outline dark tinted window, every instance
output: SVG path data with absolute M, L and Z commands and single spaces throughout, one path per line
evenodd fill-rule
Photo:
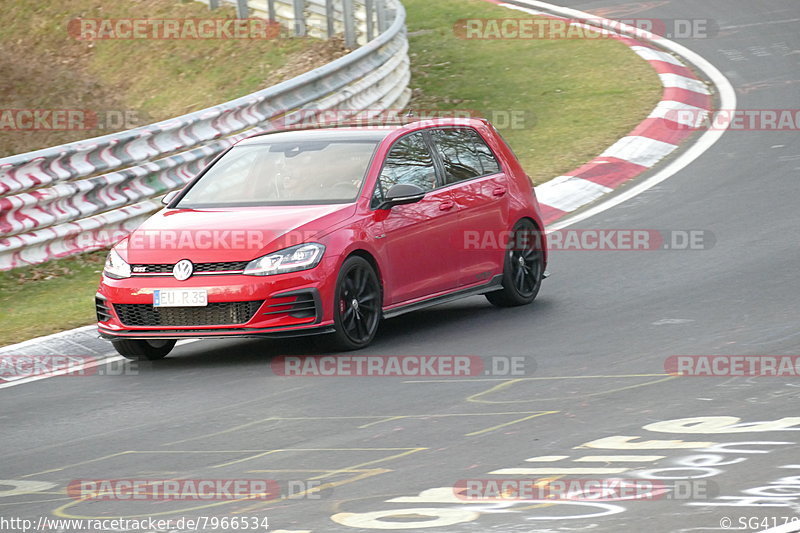
M 483 175 L 479 153 L 474 140 L 465 129 L 446 129 L 432 131 L 433 139 L 444 165 L 446 183 L 453 183 Z
M 414 184 L 427 191 L 436 188 L 436 175 L 432 157 L 430 153 L 422 132 L 406 135 L 395 143 L 385 161 L 375 194 L 377 198 L 382 199 L 385 192 L 394 185 L 400 183 Z
M 483 171 L 483 175 L 488 175 L 502 172 L 500 165 L 491 150 L 480 135 L 473 130 L 469 130 L 474 139 L 481 163 Z
M 446 175 L 446 183 L 451 183 L 500 172 L 499 166 L 491 151 L 477 132 L 470 128 L 462 128 L 460 129 L 442 129 L 432 131 L 433 139 L 442 159 Z

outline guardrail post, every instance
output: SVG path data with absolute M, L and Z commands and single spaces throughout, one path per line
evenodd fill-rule
M 335 33 L 334 18 L 334 9 L 333 0 L 326 0 L 325 4 L 326 12 L 327 38 L 333 37 Z
M 304 11 L 305 7 L 305 0 L 293 0 L 294 14 L 294 20 L 295 36 L 302 37 L 306 36 L 306 24 Z
M 275 3 L 274 5 L 275 0 L 267 0 L 268 12 L 268 16 L 270 21 L 276 21 L 276 16 Z
M 236 8 L 237 18 L 242 19 L 248 18 L 249 12 L 247 2 L 247 0 L 237 0 L 237 4 Z
M 378 27 L 378 32 L 383 33 L 388 28 L 387 24 L 386 9 L 385 0 L 376 0 L 376 15 Z
M 374 0 L 365 0 L 366 29 L 367 35 L 367 42 L 372 41 L 374 37 Z
M 356 37 L 355 18 L 354 11 L 353 0 L 343 0 L 343 16 L 345 39 L 345 46 L 349 49 L 353 49 L 357 46 Z

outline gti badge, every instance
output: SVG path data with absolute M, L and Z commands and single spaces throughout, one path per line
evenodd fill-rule
M 177 280 L 182 281 L 187 279 L 192 276 L 194 268 L 193 264 L 189 259 L 184 259 L 175 264 L 173 271 L 173 275 Z

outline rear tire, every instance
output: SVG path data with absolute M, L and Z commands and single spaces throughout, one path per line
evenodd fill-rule
M 345 261 L 337 278 L 333 308 L 335 330 L 334 341 L 336 348 L 345 351 L 359 350 L 370 344 L 374 338 L 382 315 L 382 293 L 380 283 L 372 265 L 362 257 L 352 256 Z
M 544 256 L 542 244 L 544 240 L 540 231 L 530 220 L 524 219 L 516 223 L 512 231 L 512 235 L 505 256 L 502 289 L 485 295 L 488 301 L 492 304 L 499 307 L 513 307 L 529 304 L 535 299 L 539 291 L 544 274 Z
M 119 339 L 111 341 L 117 352 L 128 359 L 137 360 L 160 360 L 167 356 L 176 344 L 176 340 L 148 339 Z

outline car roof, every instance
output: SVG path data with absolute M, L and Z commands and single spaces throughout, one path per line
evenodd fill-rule
M 390 127 L 384 128 L 376 129 L 336 128 L 303 129 L 273 132 L 256 135 L 240 141 L 237 145 L 262 144 L 280 142 L 297 142 L 309 140 L 324 141 L 374 141 L 379 142 L 395 129 Z
M 410 118 L 394 122 L 369 124 L 368 122 L 356 123 L 308 124 L 290 129 L 260 133 L 240 141 L 237 145 L 260 144 L 278 142 L 296 142 L 308 140 L 327 141 L 350 141 L 355 142 L 373 141 L 380 142 L 395 131 L 412 131 L 431 127 L 458 126 L 468 126 L 475 127 L 485 124 L 484 119 L 456 118 L 429 119 Z

